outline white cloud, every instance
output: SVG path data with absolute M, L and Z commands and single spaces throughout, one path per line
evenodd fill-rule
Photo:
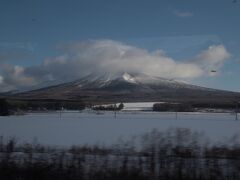
M 3 84 L 4 79 L 1 75 L 0 78 L 0 85 Z
M 1 67 L 3 73 L 2 74 L 5 83 L 10 87 L 21 87 L 34 85 L 43 82 L 51 81 L 54 82 L 62 82 L 71 81 L 79 78 L 91 73 L 113 73 L 126 72 L 143 73 L 155 76 L 159 76 L 167 78 L 171 78 L 184 79 L 201 77 L 207 74 L 210 76 L 208 67 L 214 67 L 219 69 L 230 55 L 223 45 L 214 45 L 205 50 L 190 61 L 177 61 L 167 55 L 161 50 L 150 52 L 145 49 L 142 49 L 115 41 L 109 40 L 99 40 L 95 41 L 91 40 L 82 42 L 62 45 L 57 48 L 60 50 L 61 55 L 53 58 L 48 58 L 41 65 L 24 68 L 19 66 L 12 66 L 8 65 L 4 67 Z
M 205 50 L 194 58 L 194 63 L 198 64 L 201 68 L 205 70 L 205 71 L 210 73 L 210 75 L 213 75 L 212 70 L 216 71 L 220 69 L 223 65 L 227 59 L 229 59 L 231 55 L 230 54 L 227 50 L 223 45 L 212 45 L 206 50 Z
M 1 85 L 3 86 L 4 84 L 4 89 L 9 89 L 9 90 L 17 88 L 25 87 L 34 85 L 38 82 L 34 79 L 37 78 L 30 75 L 27 75 L 25 72 L 25 68 L 22 67 L 17 65 L 2 64 L 0 70 L 1 70 L 2 78 L 5 81 L 2 81 Z
M 105 72 L 110 73 L 127 72 L 131 72 L 144 73 L 157 76 L 161 76 L 171 78 L 187 78 L 191 77 L 191 78 L 200 76 L 203 73 L 201 68 L 196 65 L 192 63 L 178 63 L 173 59 L 165 55 L 161 50 L 157 50 L 152 52 L 148 52 L 147 50 L 138 48 L 124 44 L 115 41 L 105 40 L 99 41 L 91 41 L 83 42 L 67 45 L 60 47 L 64 54 L 60 56 L 50 59 L 46 60 L 41 68 L 41 72 L 44 68 L 44 72 L 48 71 L 52 74 L 54 78 L 61 76 L 72 78 L 77 78 L 80 76 L 93 72 L 98 73 Z

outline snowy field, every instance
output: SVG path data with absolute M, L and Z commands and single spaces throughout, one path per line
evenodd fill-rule
M 22 142 L 32 142 L 34 139 L 41 143 L 51 145 L 59 145 L 86 144 L 104 143 L 109 144 L 116 141 L 120 138 L 125 138 L 127 139 L 135 135 L 140 135 L 153 129 L 164 130 L 177 127 L 184 128 L 189 128 L 194 131 L 202 132 L 213 141 L 224 141 L 236 134 L 240 134 L 240 120 L 236 122 L 234 114 L 226 113 L 172 113 L 140 112 L 117 112 L 116 119 L 113 112 L 96 113 L 91 111 L 79 112 L 66 111 L 62 113 L 57 112 L 47 113 L 32 113 L 21 116 L 0 117 L 0 135 L 6 137 L 17 137 Z

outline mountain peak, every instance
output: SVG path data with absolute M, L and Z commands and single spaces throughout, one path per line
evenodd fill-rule
M 135 78 L 129 74 L 125 72 L 124 73 L 122 76 L 123 79 L 128 82 L 133 83 L 137 83 Z
M 74 81 L 74 85 L 77 86 L 82 89 L 87 89 L 98 88 L 103 89 L 117 87 L 121 89 L 126 86 L 131 86 L 133 89 L 133 86 L 138 86 L 142 88 L 143 87 L 150 89 L 154 87 L 154 88 L 163 87 L 176 89 L 183 88 L 188 88 L 193 89 L 200 88 L 200 87 L 192 85 L 178 81 L 172 79 L 168 79 L 159 77 L 151 76 L 145 74 L 135 73 L 121 72 L 123 73 L 111 74 L 107 73 L 99 74 L 91 74 L 80 79 L 76 81 Z

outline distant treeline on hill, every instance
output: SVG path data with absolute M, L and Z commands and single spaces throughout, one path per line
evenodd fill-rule
M 118 110 L 122 110 L 125 104 L 121 103 L 118 105 L 111 104 L 107 105 L 95 105 L 81 101 L 67 100 L 45 99 L 12 99 L 0 98 L 0 116 L 4 116 L 12 114 L 19 113 L 27 111 L 50 111 L 66 109 L 69 110 L 82 110 L 88 107 L 92 108 L 94 110 L 113 111 Z M 158 111 L 162 112 L 166 111 L 173 112 L 192 112 L 202 108 L 224 109 L 228 109 L 234 111 L 239 111 L 238 105 L 236 102 L 226 103 L 211 103 L 203 102 L 205 103 L 189 102 L 167 102 L 165 103 L 155 103 L 153 106 L 153 111 Z
M 205 108 L 222 109 L 230 109 L 236 111 L 236 109 L 239 113 L 238 104 L 234 102 L 230 103 L 175 103 L 167 102 L 165 103 L 155 103 L 153 106 L 153 111 L 158 111 L 167 112 L 165 111 L 174 112 L 191 112 L 196 111 L 196 109 L 200 108 Z
M 8 102 L 4 99 L 0 99 L 0 116 L 6 116 L 10 115 L 10 107 Z
M 192 107 L 190 104 L 184 103 L 155 103 L 153 106 L 153 111 L 172 111 L 176 112 L 174 111 L 181 112 L 190 112 L 194 111 L 193 105 Z
M 101 110 L 110 111 L 121 110 L 124 108 L 124 104 L 122 103 L 121 103 L 117 106 L 116 104 L 112 105 L 113 104 L 109 105 L 103 105 L 93 106 L 92 109 L 95 110 Z
M 25 111 L 30 111 L 28 110 L 37 111 L 56 110 L 61 110 L 62 108 L 70 110 L 81 110 L 85 109 L 86 104 L 80 101 L 62 100 L 53 100 L 49 99 L 39 100 L 24 100 L 6 99 L 2 99 L 4 98 L 0 99 L 0 115 L 8 115 L 20 110 Z

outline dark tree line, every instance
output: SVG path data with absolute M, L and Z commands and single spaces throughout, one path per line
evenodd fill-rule
M 155 103 L 153 106 L 153 111 L 159 111 L 166 112 L 164 111 L 175 112 L 190 112 L 194 111 L 194 109 L 190 104 L 184 103 Z
M 174 112 L 193 112 L 197 110 L 198 109 L 212 108 L 215 109 L 223 109 L 227 110 L 238 111 L 239 113 L 239 102 L 220 103 L 210 103 L 212 102 L 206 103 L 187 102 L 181 102 L 175 103 L 171 102 L 168 102 L 164 103 L 155 103 L 153 106 L 153 111 L 158 111 L 167 112 L 165 111 Z
M 9 104 L 6 99 L 0 99 L 0 116 L 8 116 L 10 113 L 9 107 L 10 108 Z
M 0 179 L 7 180 L 50 180 L 54 179 L 63 180 L 120 180 L 124 179 L 129 180 L 227 180 L 240 180 L 240 148 L 238 143 L 224 144 L 210 146 L 204 139 L 201 133 L 194 133 L 187 129 L 173 129 L 165 132 L 161 132 L 154 130 L 139 137 L 139 140 L 122 141 L 112 146 L 84 145 L 74 146 L 62 149 L 43 146 L 37 143 L 32 143 L 18 144 L 15 138 L 6 139 L 0 136 Z M 133 145 L 138 143 L 138 146 Z
M 63 100 L 46 99 L 40 100 L 42 99 L 36 100 L 27 100 L 9 99 L 0 99 L 0 115 L 7 115 L 11 114 L 15 112 L 22 111 L 40 111 L 57 110 L 61 110 L 62 108 L 70 110 L 81 110 L 85 109 L 86 105 L 85 103 L 81 101 Z
M 122 103 L 121 103 L 117 106 L 116 104 L 112 105 L 103 105 L 93 106 L 92 109 L 95 110 L 111 111 L 122 110 L 124 108 L 124 104 Z

